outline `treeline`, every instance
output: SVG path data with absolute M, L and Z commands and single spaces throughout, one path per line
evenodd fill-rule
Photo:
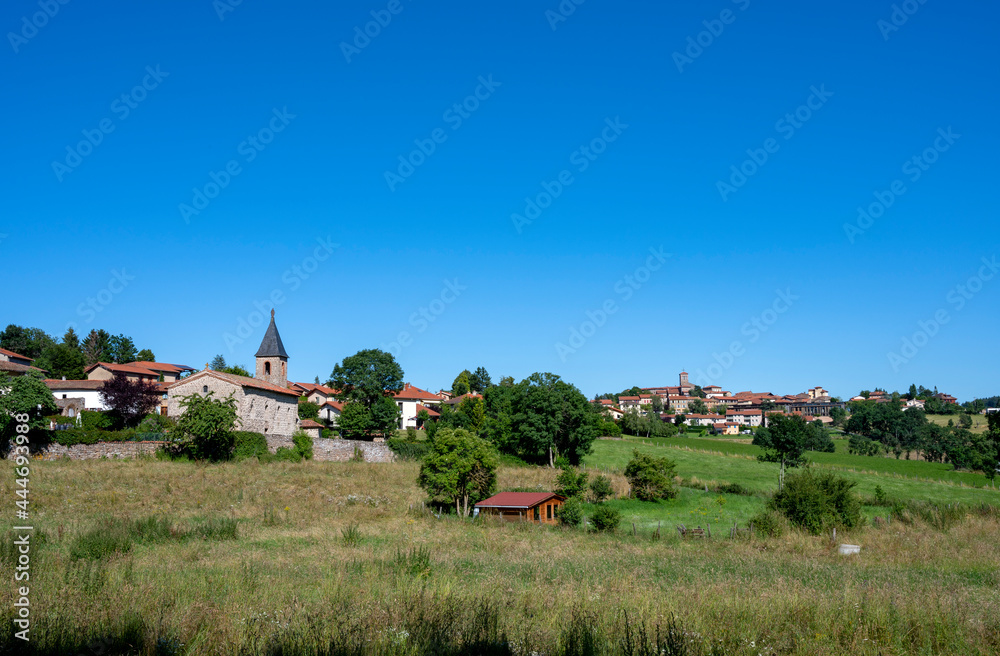
M 912 453 L 917 453 L 927 461 L 952 463 L 958 469 L 981 470 L 990 478 L 995 474 L 1000 456 L 1000 416 L 993 414 L 988 417 L 988 431 L 984 433 L 972 433 L 972 417 L 967 414 L 960 414 L 958 424 L 950 419 L 946 427 L 928 421 L 925 412 L 917 408 L 903 410 L 899 403 L 867 401 L 850 402 L 851 415 L 844 423 L 844 430 L 853 435 L 850 441 L 851 453 L 875 455 L 881 452 L 893 452 L 897 458 L 905 455 L 908 460 Z
M 105 362 L 122 364 L 135 361 L 155 361 L 155 355 L 148 349 L 137 350 L 132 338 L 123 334 L 113 335 L 103 329 L 93 329 L 81 340 L 73 328 L 68 328 L 61 341 L 37 327 L 25 327 L 9 324 L 0 335 L 0 347 L 35 360 L 33 366 L 45 370 L 50 378 L 85 379 L 85 369 L 98 362 Z
M 481 396 L 468 396 L 455 407 L 443 404 L 440 420 L 432 422 L 425 410 L 418 415 L 431 441 L 442 428 L 462 428 L 489 441 L 502 453 L 513 455 L 528 462 L 544 463 L 554 467 L 560 458 L 575 466 L 590 450 L 593 440 L 602 435 L 621 433 L 616 424 L 603 417 L 578 388 L 552 373 L 536 373 L 516 384 L 512 378 L 503 378 L 498 385 L 485 385 Z M 452 388 L 455 392 L 465 387 Z

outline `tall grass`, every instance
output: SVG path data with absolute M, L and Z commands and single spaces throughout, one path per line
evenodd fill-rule
M 32 495 L 46 542 L 32 552 L 32 641 L 26 646 L 12 637 L 13 587 L 0 585 L 0 653 L 57 654 L 518 654 L 870 654 L 957 653 L 983 656 L 1000 652 L 1000 601 L 996 594 L 1000 556 L 1000 518 L 994 504 L 967 504 L 960 515 L 942 522 L 913 508 L 887 526 L 853 529 L 840 537 L 863 547 L 860 556 L 841 557 L 828 537 L 812 537 L 792 529 L 779 539 L 729 540 L 730 523 L 764 505 L 766 497 L 715 488 L 742 478 L 716 476 L 708 490 L 683 487 L 676 506 L 609 499 L 623 514 L 623 530 L 635 514 L 652 520 L 666 511 L 726 519 L 712 539 L 683 542 L 665 519 L 660 541 L 649 540 L 655 521 L 637 522 L 638 533 L 598 534 L 558 527 L 462 519 L 409 511 L 425 498 L 415 483 L 417 463 L 262 463 L 253 460 L 210 466 L 162 461 L 104 462 L 40 462 L 34 467 Z M 552 485 L 552 470 L 519 467 L 500 470 L 501 489 Z M 95 537 L 98 530 L 126 536 L 129 546 Z M 364 538 L 359 546 L 344 539 L 353 528 Z M 612 483 L 621 495 L 623 480 L 612 472 Z M 0 518 L 0 535 L 11 528 L 8 518 Z M 14 483 L 3 480 L 0 489 L 10 493 Z M 756 467 L 753 460 L 729 459 Z

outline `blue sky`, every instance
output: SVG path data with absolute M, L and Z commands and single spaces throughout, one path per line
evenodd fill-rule
M 997 7 L 969 1 L 898 5 L 855 1 L 819 4 L 710 1 L 683 3 L 540 2 L 526 7 L 497 2 L 212 2 L 208 0 L 118 4 L 114 9 L 73 2 L 63 5 L 15 0 L 2 8 L 3 153 L 4 206 L 0 227 L 5 299 L 0 319 L 61 335 L 69 324 L 130 335 L 165 361 L 201 366 L 217 353 L 249 367 L 264 330 L 255 307 L 274 307 L 295 381 L 328 376 L 335 363 L 365 347 L 396 352 L 410 382 L 429 389 L 448 387 L 459 370 L 484 365 L 495 378 L 552 370 L 591 395 L 630 387 L 674 384 L 681 369 L 726 389 L 796 393 L 819 384 L 843 397 L 874 386 L 904 390 L 912 381 L 968 398 L 997 394 L 995 337 L 1000 294 L 997 183 Z

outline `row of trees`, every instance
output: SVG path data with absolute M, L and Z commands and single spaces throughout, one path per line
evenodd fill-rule
M 435 423 L 426 422 L 426 415 L 422 416 L 430 439 L 434 440 L 439 430 L 462 428 L 490 442 L 502 453 L 512 454 L 526 461 L 555 466 L 557 459 L 562 458 L 575 465 L 589 452 L 593 441 L 605 427 L 605 420 L 598 411 L 577 388 L 551 373 L 535 373 L 516 384 L 510 377 L 484 390 L 482 397 L 467 397 L 454 409 L 444 406 L 439 420 Z
M 60 341 L 40 329 L 9 324 L 0 335 L 0 347 L 35 360 L 34 365 L 46 371 L 51 378 L 84 379 L 86 368 L 98 362 L 125 363 L 136 361 L 155 361 L 155 356 L 150 349 L 137 350 L 132 338 L 123 334 L 113 335 L 102 329 L 93 329 L 81 340 L 73 328 L 69 327 Z
M 946 427 L 929 422 L 925 413 L 917 408 L 903 410 L 898 402 L 855 401 L 850 404 L 851 415 L 844 423 L 844 430 L 878 444 L 883 451 L 892 451 L 898 458 L 904 455 L 908 460 L 914 452 L 930 462 L 949 462 L 959 469 L 982 470 L 990 479 L 995 475 L 1000 444 L 1000 417 L 995 413 L 987 416 L 989 429 L 984 433 L 971 432 L 972 420 L 968 414 L 960 415 L 958 425 L 951 419 Z M 856 439 L 852 444 L 852 450 L 861 453 L 872 451 L 872 446 Z

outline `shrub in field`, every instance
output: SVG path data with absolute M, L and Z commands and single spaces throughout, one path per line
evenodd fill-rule
M 87 431 L 109 430 L 112 428 L 113 418 L 103 412 L 84 410 L 80 412 L 80 428 Z
M 632 496 L 645 501 L 654 501 L 662 499 L 670 499 L 676 497 L 678 493 L 673 481 L 676 465 L 673 461 L 665 457 L 657 458 L 634 449 L 633 457 L 626 466 L 624 473 L 630 484 Z
M 614 490 L 609 479 L 605 476 L 601 475 L 594 479 L 590 484 L 590 491 L 592 499 L 595 503 L 601 503 L 606 499 L 614 495 Z
M 255 458 L 265 459 L 270 455 L 265 436 L 260 433 L 249 431 L 233 431 L 234 445 L 233 458 L 238 461 Z
M 621 513 L 616 509 L 607 505 L 601 505 L 595 511 L 590 518 L 596 531 L 603 532 L 614 532 L 617 528 L 621 520 Z
M 788 518 L 791 523 L 817 535 L 827 527 L 840 526 L 851 528 L 861 523 L 861 506 L 859 500 L 852 490 L 856 483 L 837 476 L 830 472 L 815 473 L 810 468 L 788 477 L 782 490 L 773 497 L 770 505 Z
M 754 516 L 749 520 L 749 524 L 753 526 L 755 534 L 767 537 L 779 537 L 783 534 L 786 522 L 783 516 L 773 510 L 767 509 Z
M 174 432 L 179 436 L 178 451 L 187 453 L 194 459 L 216 461 L 230 459 L 234 443 L 232 432 L 237 420 L 235 399 L 231 396 L 225 399 L 215 399 L 211 391 L 205 396 L 194 394 L 181 397 L 180 405 L 185 409 Z
M 556 482 L 556 493 L 568 498 L 580 496 L 586 490 L 588 477 L 588 473 L 584 472 L 577 472 L 574 468 L 567 466 L 561 472 L 558 476 Z
M 716 491 L 720 493 L 741 495 L 748 496 L 754 496 L 752 491 L 737 483 L 726 483 L 717 486 Z
M 313 456 L 313 438 L 303 430 L 299 429 L 294 432 L 292 437 L 294 446 L 294 450 L 301 460 L 311 460 Z
M 429 449 L 429 444 L 425 442 L 410 441 L 410 440 L 396 437 L 388 439 L 386 444 L 400 460 L 420 460 L 425 456 Z
M 581 502 L 575 498 L 570 498 L 558 508 L 556 513 L 557 517 L 562 524 L 575 527 L 580 525 L 583 520 L 583 510 Z
M 848 450 L 851 455 L 879 456 L 883 453 L 884 447 L 880 442 L 874 441 L 866 437 L 858 435 L 851 435 L 848 444 Z

